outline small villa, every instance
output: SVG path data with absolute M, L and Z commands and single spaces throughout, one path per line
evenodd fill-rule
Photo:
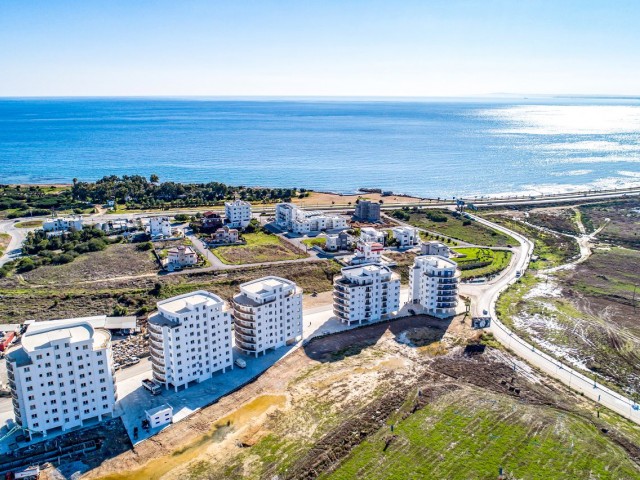
M 189 266 L 197 264 L 198 260 L 197 254 L 193 248 L 189 246 L 178 246 L 180 247 L 175 247 L 168 250 L 167 265 L 172 267 L 181 266 L 179 267 Z

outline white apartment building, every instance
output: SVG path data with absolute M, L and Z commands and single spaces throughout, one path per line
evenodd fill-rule
M 276 205 L 276 210 L 275 221 L 277 226 L 283 229 L 288 230 L 294 233 L 303 234 L 320 231 L 329 230 L 335 230 L 347 228 L 347 219 L 341 216 L 317 211 L 306 211 L 290 203 L 282 203 Z
M 392 234 L 394 238 L 398 243 L 399 247 L 411 247 L 417 245 L 419 242 L 419 234 L 417 229 L 412 227 L 406 226 L 401 226 L 392 228 Z
M 341 270 L 342 275 L 334 279 L 333 304 L 334 314 L 344 323 L 350 324 L 357 322 L 380 320 L 399 310 L 400 298 L 400 276 L 392 272 L 388 267 L 378 264 L 368 264 L 370 265 L 346 267 Z
M 367 242 L 359 240 L 356 245 L 356 251 L 354 256 L 351 261 L 351 264 L 377 263 L 380 262 L 384 246 L 377 242 Z
M 201 290 L 167 299 L 157 303 L 158 311 L 149 317 L 148 323 L 150 355 L 154 380 L 176 391 L 180 388 L 186 388 L 193 382 L 199 383 L 208 379 L 215 373 L 219 371 L 225 372 L 227 368 L 233 368 L 231 328 L 232 317 L 226 303 L 219 297 L 209 292 Z
M 111 417 L 117 399 L 114 375 L 110 332 L 100 329 L 94 329 L 85 318 L 35 322 L 31 323 L 22 337 L 21 345 L 13 348 L 6 354 L 7 370 L 16 423 L 29 432 L 44 435 L 83 426 L 89 421 L 99 421 Z
M 302 290 L 293 282 L 273 275 L 239 285 L 241 292 L 233 297 L 235 336 L 236 347 L 245 352 L 257 356 L 268 349 L 280 347 L 295 341 L 302 336 Z
M 439 317 L 447 317 L 455 315 L 458 301 L 458 287 L 460 276 L 456 263 L 448 258 L 436 256 L 419 256 L 414 259 L 414 264 L 410 271 L 409 286 L 409 302 L 419 306 L 422 312 Z
M 385 241 L 385 232 L 377 230 L 371 227 L 364 227 L 360 229 L 360 239 L 365 242 L 375 242 L 380 243 L 384 245 Z
M 434 255 L 448 258 L 452 255 L 449 247 L 442 243 L 437 241 L 429 241 L 421 244 L 421 255 Z
M 165 216 L 159 216 L 157 217 L 151 217 L 149 224 L 149 234 L 153 237 L 163 236 L 168 238 L 172 236 L 172 229 L 169 217 Z
M 59 217 L 46 219 L 43 223 L 42 227 L 45 232 L 55 232 L 53 233 L 72 231 L 78 231 L 82 230 L 83 226 L 83 218 L 79 216 L 70 216 L 66 217 Z
M 225 215 L 227 219 L 228 226 L 235 228 L 244 228 L 250 224 L 252 212 L 251 203 L 237 199 L 232 202 L 225 202 Z
M 197 264 L 198 260 L 197 254 L 193 248 L 189 246 L 180 245 L 182 246 L 175 247 L 168 250 L 167 262 L 167 266 L 191 266 Z

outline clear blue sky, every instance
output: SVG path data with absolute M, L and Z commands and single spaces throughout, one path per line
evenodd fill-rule
M 460 96 L 499 93 L 640 95 L 640 1 L 634 0 L 441 0 L 364 1 L 332 0 L 303 1 L 239 0 L 78 0 L 0 0 L 0 96 L 110 95 L 303 96 Z

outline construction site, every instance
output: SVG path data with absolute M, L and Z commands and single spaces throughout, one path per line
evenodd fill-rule
M 308 478 L 408 478 L 407 459 L 412 472 L 430 471 L 428 478 L 496 478 L 500 468 L 513 478 L 539 478 L 538 474 L 554 477 L 570 472 L 570 478 L 588 478 L 591 471 L 607 473 L 593 478 L 640 478 L 640 428 L 589 402 L 522 363 L 499 347 L 490 335 L 471 330 L 468 317 L 460 316 L 447 321 L 424 316 L 397 319 L 315 339 L 278 361 L 258 379 L 132 448 L 118 420 L 82 433 L 82 439 L 62 437 L 48 452 L 33 452 L 50 463 L 39 478 L 127 479 Z M 51 455 L 62 443 L 70 454 L 60 459 Z M 68 451 L 73 444 L 88 450 Z

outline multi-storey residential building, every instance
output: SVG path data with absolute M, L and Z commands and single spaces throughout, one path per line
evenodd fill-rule
M 275 221 L 277 226 L 283 229 L 299 234 L 327 230 L 335 230 L 347 228 L 347 222 L 345 218 L 339 215 L 335 215 L 317 211 L 305 211 L 290 203 L 282 203 L 276 205 L 276 210 Z
M 371 227 L 364 227 L 360 229 L 360 239 L 365 242 L 375 242 L 380 243 L 384 245 L 385 241 L 385 232 L 377 230 Z
M 68 217 L 62 217 L 52 218 L 46 219 L 43 223 L 42 227 L 45 232 L 50 232 L 55 233 L 71 231 L 78 231 L 82 230 L 83 226 L 83 218 L 79 216 L 70 216 Z
M 357 220 L 369 222 L 373 223 L 380 222 L 381 216 L 379 203 L 366 200 L 360 200 L 357 204 L 355 209 L 354 218 Z
M 8 376 L 16 423 L 29 432 L 46 435 L 50 433 L 82 426 L 91 421 L 100 421 L 112 415 L 117 397 L 115 386 L 110 332 L 100 329 L 94 329 L 87 320 L 80 318 L 74 319 L 34 322 L 30 324 L 22 337 L 21 345 L 10 349 L 6 355 Z
M 159 216 L 155 217 L 151 217 L 149 224 L 149 234 L 153 237 L 158 237 L 160 236 L 168 238 L 172 236 L 172 229 L 169 217 L 165 216 Z
M 434 316 L 445 317 L 455 315 L 458 301 L 458 287 L 460 276 L 456 263 L 448 258 L 436 256 L 419 256 L 414 259 L 414 264 L 410 271 L 409 286 L 409 302 L 419 306 L 423 312 Z
M 451 254 L 449 247 L 442 243 L 437 241 L 429 241 L 421 244 L 421 255 L 434 255 L 443 257 L 448 258 Z
M 384 247 L 381 243 L 375 242 L 367 242 L 359 240 L 356 245 L 356 251 L 354 256 L 351 261 L 351 264 L 377 263 L 380 262 Z
M 180 245 L 182 246 L 175 247 L 168 250 L 167 263 L 168 266 L 190 266 L 194 265 L 198 263 L 198 258 L 197 254 L 193 248 L 189 246 Z
M 388 317 L 392 313 L 399 310 L 400 296 L 400 278 L 398 274 L 392 272 L 388 267 L 377 264 L 347 267 L 342 269 L 342 275 L 334 279 L 333 304 L 334 314 L 344 323 L 360 323 L 364 321 L 373 321 Z
M 164 300 L 157 304 L 158 311 L 149 317 L 148 324 L 150 353 L 154 380 L 176 391 L 180 388 L 186 388 L 193 382 L 201 382 L 210 378 L 216 372 L 233 368 L 231 328 L 232 319 L 228 307 L 220 297 L 206 291 L 197 291 Z
M 274 276 L 270 276 L 239 285 L 241 292 L 233 297 L 235 336 L 236 347 L 245 352 L 257 356 L 268 349 L 274 349 L 295 341 L 302 336 L 302 290 L 294 282 Z
M 251 203 L 237 199 L 232 202 L 225 202 L 225 216 L 226 216 L 228 225 L 235 228 L 244 228 L 251 222 Z
M 392 233 L 394 238 L 397 242 L 400 247 L 411 247 L 417 245 L 419 242 L 419 235 L 417 229 L 412 227 L 406 226 L 401 226 L 392 228 Z

